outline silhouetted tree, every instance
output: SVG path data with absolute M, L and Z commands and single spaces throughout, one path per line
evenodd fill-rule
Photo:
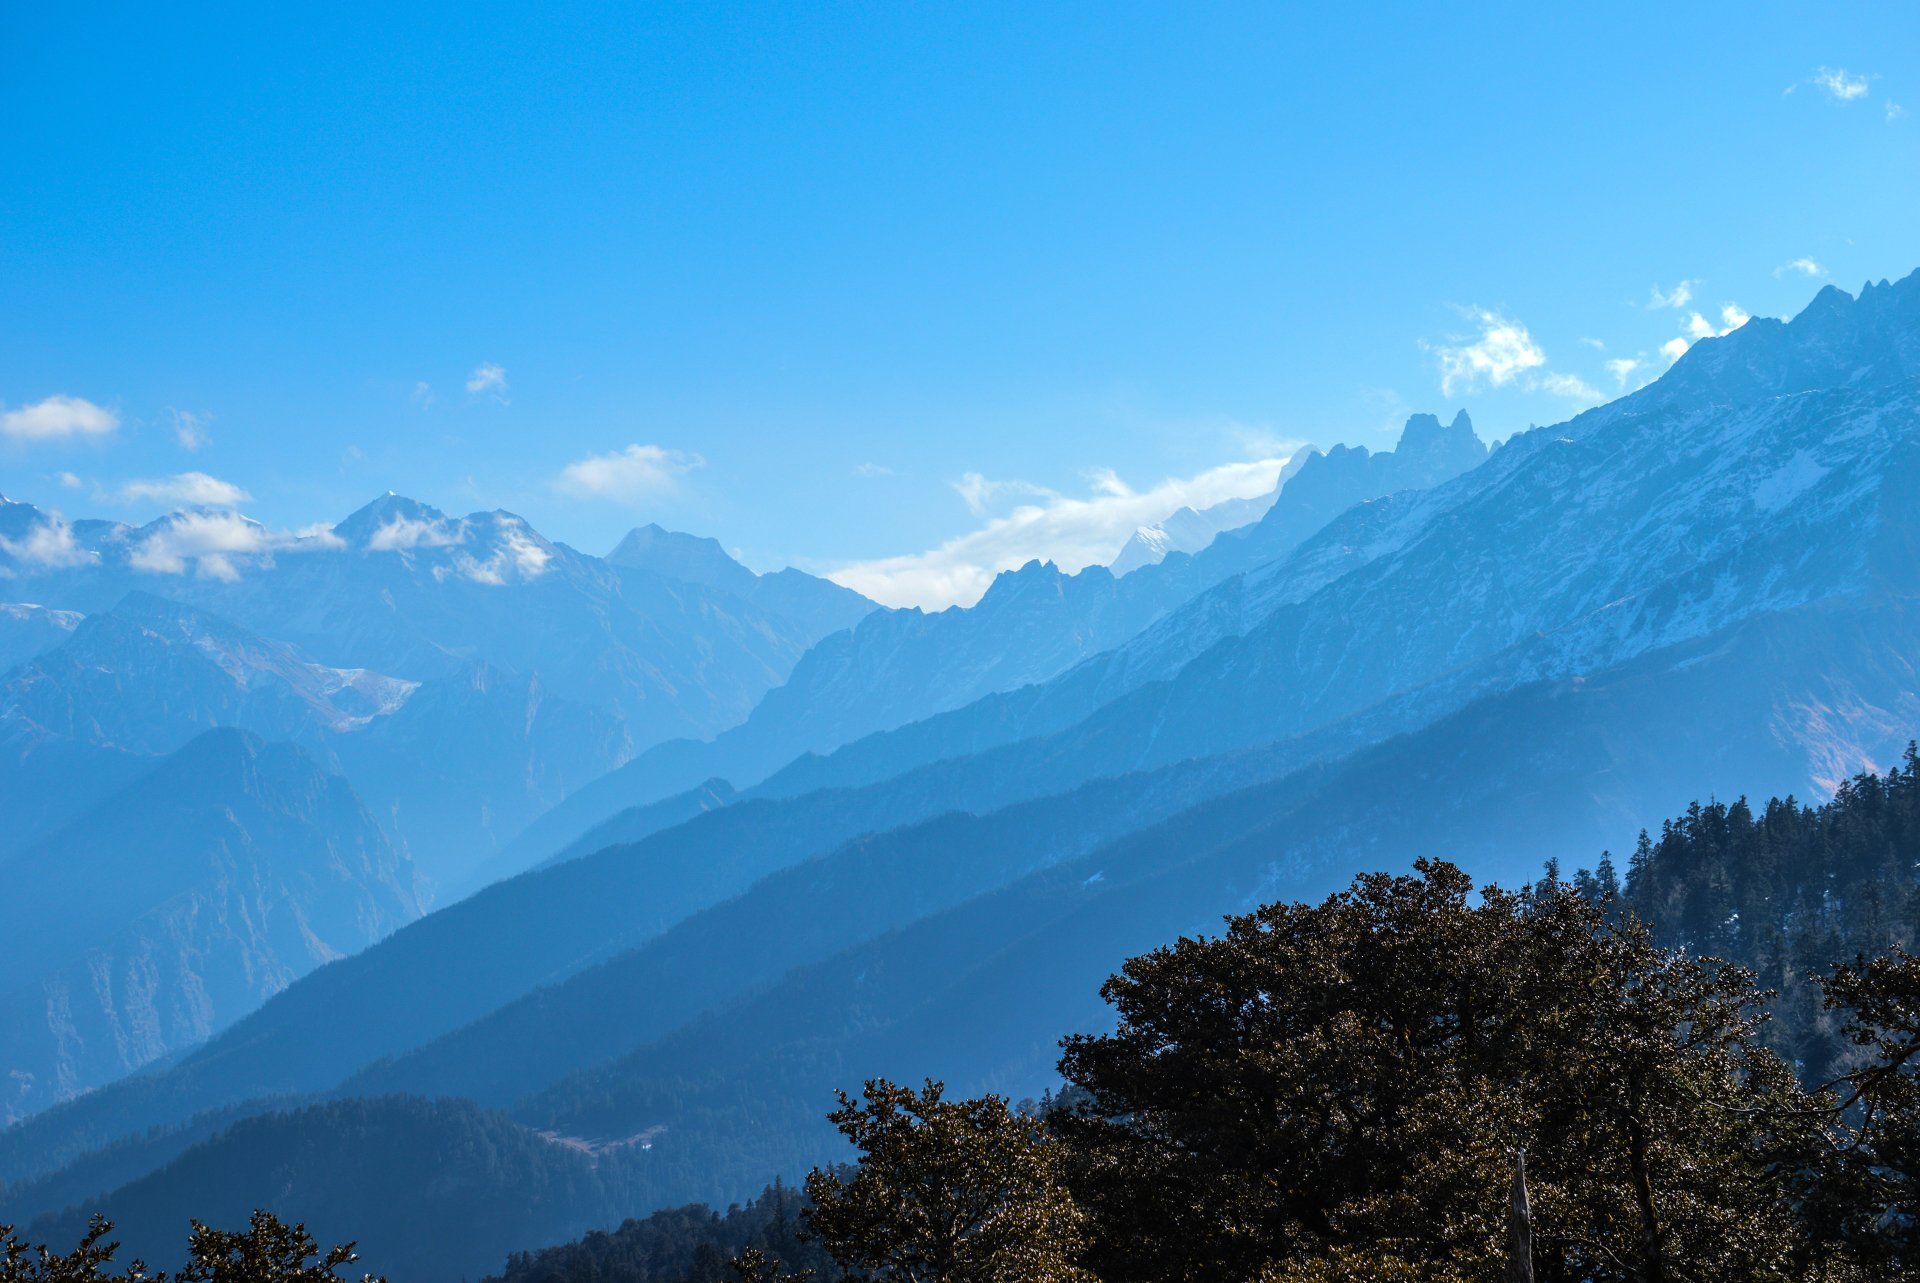
M 149 1274 L 140 1260 L 131 1262 L 124 1273 L 115 1271 L 111 1265 L 119 1243 L 106 1240 L 113 1224 L 96 1214 L 76 1247 L 69 1253 L 59 1255 L 44 1245 L 30 1245 L 18 1239 L 11 1226 L 0 1225 L 0 1283 L 166 1283 L 165 1273 Z
M 1795 1210 L 1794 1192 L 1830 1159 L 1830 1111 L 1758 1042 L 1757 994 L 1745 971 L 1657 948 L 1643 923 L 1614 923 L 1570 886 L 1518 895 L 1488 887 L 1474 904 L 1466 875 L 1446 863 L 1420 862 L 1415 876 L 1370 875 L 1320 905 L 1271 905 L 1230 921 L 1219 938 L 1187 939 L 1131 961 L 1102 990 L 1121 1018 L 1114 1034 L 1068 1038 L 1061 1070 L 1090 1102 L 1055 1119 L 1073 1157 L 1073 1185 L 1096 1221 L 1088 1264 L 1107 1282 L 1325 1276 L 1329 1261 L 1356 1260 L 1389 1276 L 1387 1263 L 1496 1278 L 1505 1264 L 1511 1149 L 1528 1150 L 1537 1277 L 1541 1282 L 1816 1277 L 1828 1253 Z
M 1082 1246 L 1084 1217 L 1065 1185 L 1063 1155 L 1047 1136 L 1045 1122 L 1015 1114 L 1001 1097 L 947 1101 L 942 1084 L 929 1080 L 920 1091 L 877 1079 L 866 1083 L 860 1102 L 840 1093 L 840 1106 L 829 1118 L 860 1152 L 851 1176 L 816 1168 L 808 1178 L 808 1225 L 852 1277 L 903 1283 L 1092 1283 L 1074 1259 Z
M 189 1240 L 188 1262 L 179 1275 L 180 1283 L 339 1283 L 338 1269 L 358 1262 L 353 1243 L 339 1244 L 323 1252 L 303 1224 L 286 1225 L 268 1211 L 254 1210 L 246 1232 L 216 1230 L 194 1220 Z M 386 1283 L 370 1274 L 362 1274 L 363 1283 Z
M 1836 1211 L 1850 1240 L 1875 1262 L 1904 1275 L 1920 1274 L 1920 960 L 1900 949 L 1885 956 L 1837 966 L 1823 982 L 1829 1006 L 1845 1013 L 1844 1033 L 1860 1057 L 1840 1081 L 1848 1089 L 1844 1104 L 1852 1113 L 1855 1129 L 1843 1181 L 1820 1191 L 1824 1205 Z

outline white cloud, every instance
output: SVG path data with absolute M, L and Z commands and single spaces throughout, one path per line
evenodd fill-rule
M 490 556 L 484 562 L 464 552 L 455 555 L 454 566 L 460 574 L 473 582 L 496 586 L 505 585 L 507 569 L 512 568 L 524 579 L 536 578 L 547 570 L 552 553 L 529 536 L 523 524 L 514 518 L 503 516 L 495 519 L 499 540 Z
M 1727 335 L 1741 327 L 1751 319 L 1749 314 L 1736 303 L 1726 303 L 1720 309 L 1721 325 L 1717 327 L 1698 311 L 1690 314 L 1685 329 L 1687 337 L 1692 340 L 1696 340 Z
M 231 581 L 239 578 L 234 556 L 267 552 L 273 543 L 265 526 L 233 512 L 213 513 L 182 513 L 170 518 L 134 549 L 129 560 L 134 568 L 155 573 L 184 574 L 192 562 L 202 577 Z
M 1494 387 L 1505 386 L 1524 374 L 1546 365 L 1546 355 L 1531 337 L 1525 326 L 1487 309 L 1475 309 L 1472 314 L 1480 327 L 1479 337 L 1470 343 L 1432 348 L 1438 359 L 1441 372 L 1441 388 L 1444 395 L 1453 396 L 1456 389 L 1472 390 L 1484 383 Z
M 370 551 L 405 551 L 423 547 L 448 547 L 464 542 L 467 531 L 464 523 L 411 518 L 403 514 L 395 514 L 369 537 L 367 547 Z
M 1812 278 L 1824 277 L 1827 273 L 1826 268 L 1810 257 L 1801 257 L 1775 268 L 1773 274 L 1777 280 L 1793 272 Z
M 886 466 L 870 462 L 864 462 L 854 466 L 852 472 L 854 476 L 869 479 L 875 479 L 894 476 L 894 470 Z
M 164 478 L 129 481 L 120 487 L 117 496 L 121 503 L 138 503 L 147 502 L 175 505 L 230 507 L 250 501 L 251 497 L 244 489 L 200 471 L 190 471 Z
M 48 569 L 66 568 L 86 564 L 97 560 L 97 554 L 80 546 L 75 539 L 70 525 L 57 514 L 50 514 L 29 529 L 23 538 L 16 540 L 0 535 L 0 550 L 17 562 L 29 566 Z
M 1632 375 L 1642 366 L 1643 362 L 1636 358 L 1617 358 L 1608 360 L 1605 364 L 1608 371 L 1614 378 L 1621 389 L 1625 388 Z
M 84 483 L 78 475 L 70 471 L 63 471 L 57 474 L 57 480 L 64 489 L 81 489 Z
M 415 383 L 410 400 L 423 409 L 431 408 L 435 404 L 436 398 L 432 388 L 428 382 L 422 380 Z M 475 390 L 471 379 L 468 386 L 470 390 Z M 504 381 L 504 371 L 500 371 L 501 377 Z M 476 378 L 481 371 L 475 371 Z M 497 371 L 499 367 L 489 367 Z
M 203 413 L 174 409 L 170 413 L 176 440 L 180 446 L 190 452 L 196 452 L 210 441 L 207 429 L 212 417 Z
M 120 424 L 116 413 L 82 398 L 56 394 L 37 402 L 0 413 L 0 435 L 23 441 L 42 441 L 103 436 L 112 432 Z
M 950 484 L 974 515 L 983 515 L 1001 496 L 1016 495 L 1037 498 L 1058 498 L 1056 491 L 1021 480 L 991 480 L 977 472 L 969 472 Z
M 1885 105 L 1885 119 L 1890 123 L 1898 120 L 1905 116 L 1906 110 L 1903 105 L 1889 100 Z
M 1596 405 L 1607 400 L 1604 394 L 1580 377 L 1566 372 L 1548 372 L 1531 379 L 1528 384 L 1528 391 L 1543 392 L 1581 402 Z
M 1674 337 L 1661 346 L 1660 350 L 1670 363 L 1676 360 L 1688 350 L 1691 345 L 1685 337 Z
M 1583 337 L 1578 340 L 1582 345 L 1586 346 L 1596 351 L 1606 351 L 1606 343 L 1602 340 L 1595 338 L 1587 337 Z
M 1188 478 L 1170 478 L 1147 490 L 1133 490 L 1109 470 L 1090 471 L 1093 493 L 1086 497 L 1068 497 L 1029 483 L 984 483 L 999 490 L 979 492 L 983 504 L 992 494 L 1023 494 L 1037 499 L 988 518 L 981 526 L 925 552 L 853 563 L 833 571 L 829 577 L 886 605 L 935 608 L 976 602 L 998 572 L 1019 567 L 1034 559 L 1051 561 L 1068 572 L 1109 561 L 1138 527 L 1157 523 L 1183 506 L 1202 508 L 1227 500 L 1271 492 L 1287 459 L 1278 457 L 1220 465 Z
M 325 526 L 313 526 L 297 532 L 277 531 L 234 511 L 178 512 L 151 528 L 151 532 L 132 550 L 128 562 L 135 568 L 153 573 L 179 575 L 191 570 L 201 577 L 231 582 L 239 579 L 241 567 L 248 559 L 266 559 L 279 552 L 320 552 L 341 548 L 344 542 Z
M 301 550 L 337 550 L 346 547 L 345 540 L 338 535 L 329 523 L 322 521 L 312 523 L 293 532 L 294 544 Z
M 1870 89 L 1870 76 L 1850 74 L 1843 68 L 1832 68 L 1823 66 L 1817 70 L 1808 82 L 1824 91 L 1833 99 L 1840 102 L 1850 102 L 1867 96 Z
M 1694 294 L 1694 287 L 1698 282 L 1691 280 L 1682 280 L 1670 290 L 1664 291 L 1657 286 L 1652 287 L 1650 300 L 1647 306 L 1650 310 L 1684 308 L 1692 301 Z
M 465 387 L 469 394 L 478 395 L 487 393 L 504 404 L 507 399 L 508 385 L 506 373 L 503 367 L 495 363 L 483 363 L 475 368 L 466 380 Z M 431 390 L 428 388 L 426 405 L 431 403 Z M 420 389 L 423 385 L 416 385 L 416 397 Z
M 671 490 L 679 477 L 704 465 L 706 461 L 697 454 L 668 449 L 655 445 L 630 444 L 623 449 L 600 455 L 592 455 L 565 466 L 552 485 L 564 492 L 631 503 Z

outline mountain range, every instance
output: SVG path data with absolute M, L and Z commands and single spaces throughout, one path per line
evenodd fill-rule
M 235 1208 L 266 1181 L 283 1214 L 374 1247 L 430 1283 L 497 1270 L 504 1243 L 527 1249 L 691 1198 L 724 1204 L 839 1153 L 823 1116 L 835 1090 L 877 1075 L 1025 1095 L 1047 1088 L 1059 1035 L 1102 1026 L 1099 984 L 1110 965 L 1265 900 L 1317 896 L 1364 870 L 1442 854 L 1484 878 L 1522 879 L 1546 857 L 1585 863 L 1696 797 L 1748 791 L 1815 797 L 1901 754 L 1920 711 L 1920 273 L 1698 342 L 1648 387 L 1488 451 L 1466 417 L 1414 416 L 1392 453 L 1340 447 L 1303 454 L 1256 519 L 1217 531 L 1201 548 L 1068 574 L 1039 562 L 1006 574 L 965 611 L 875 611 L 796 577 L 753 576 L 712 542 L 643 527 L 602 560 L 550 544 L 506 513 L 454 519 L 392 497 L 271 557 L 151 585 L 169 527 L 131 529 L 0 509 L 0 549 L 56 620 L 18 612 L 23 661 L 0 681 L 0 745 L 23 798 L 65 763 L 94 784 L 35 813 L 41 836 L 0 856 L 49 904 L 78 904 L 74 862 L 134 869 L 103 932 L 72 912 L 3 960 L 32 1083 L 0 1141 L 0 1215 L 59 1236 L 100 1210 L 149 1253 L 189 1210 Z M 205 836 L 223 806 L 291 857 L 234 907 L 189 918 L 330 922 L 322 950 L 278 934 L 244 938 L 272 990 L 236 994 L 197 1026 L 160 1003 L 100 1009 L 93 1027 L 179 1030 L 114 1060 L 96 1033 L 63 1062 L 65 1027 L 37 1034 L 32 999 L 127 965 L 230 885 L 204 872 L 260 844 Z M 404 896 L 419 815 L 441 877 L 477 889 L 428 913 Z M 131 860 L 127 817 L 157 812 L 162 788 L 172 816 L 164 860 Z M 434 762 L 449 733 L 494 742 L 511 725 L 538 729 L 472 760 Z M 515 798 L 525 825 L 483 824 L 462 808 L 475 796 Z M 720 670 L 697 695 L 674 687 L 702 646 Z M 238 956 L 232 930 L 174 956 Z M 463 1216 L 489 1232 L 450 1246 Z

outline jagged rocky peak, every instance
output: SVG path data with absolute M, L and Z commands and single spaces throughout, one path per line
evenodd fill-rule
M 26 535 L 30 528 L 42 520 L 42 512 L 30 503 L 13 499 L 0 494 L 0 536 L 17 539 Z
M 1626 400 L 1628 404 L 1652 410 L 1687 401 L 1728 404 L 1817 389 L 1881 387 L 1920 377 L 1920 270 L 1897 282 L 1868 282 L 1857 297 L 1829 284 L 1789 321 L 1757 316 L 1729 334 L 1697 341 L 1660 380 Z
M 739 591 L 749 588 L 757 577 L 753 572 L 732 558 L 716 539 L 664 529 L 655 522 L 630 531 L 605 558 L 612 565 L 646 571 L 681 581 Z
M 1488 449 L 1477 435 L 1467 411 L 1461 409 L 1450 424 L 1443 426 L 1438 416 L 1430 413 L 1417 413 L 1410 416 L 1403 428 L 1395 453 L 1406 459 L 1457 458 L 1484 459 Z
M 1044 561 L 1034 558 L 1015 570 L 1003 571 L 996 575 L 986 592 L 974 608 L 1005 605 L 1010 601 L 1035 591 L 1054 590 L 1060 582 L 1068 577 L 1051 561 Z

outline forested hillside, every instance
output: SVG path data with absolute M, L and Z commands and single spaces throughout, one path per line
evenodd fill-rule
M 1823 1081 L 1844 1065 L 1850 1053 L 1813 979 L 1837 961 L 1913 948 L 1920 933 L 1920 758 L 1911 744 L 1901 765 L 1846 780 L 1830 800 L 1817 806 L 1775 797 L 1757 809 L 1746 800 L 1702 802 L 1663 824 L 1657 835 L 1644 833 L 1627 869 L 1622 902 L 1654 925 L 1659 939 L 1696 952 L 1735 960 L 1750 968 L 1774 997 L 1768 1002 L 1776 1021 L 1767 1038 L 1811 1082 Z M 1611 859 L 1594 872 L 1580 871 L 1574 883 L 1588 894 L 1603 894 L 1618 882 Z

